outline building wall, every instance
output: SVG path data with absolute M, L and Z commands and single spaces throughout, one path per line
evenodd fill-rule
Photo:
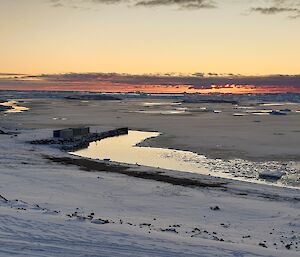
M 89 127 L 85 127 L 81 128 L 74 128 L 73 131 L 73 135 L 74 137 L 79 136 L 86 135 L 90 133 L 90 131 Z
M 73 128 L 58 130 L 53 131 L 53 137 L 57 138 L 61 138 L 65 139 L 72 138 L 79 136 L 88 135 L 90 132 L 90 128 L 88 127 L 84 127 L 80 128 Z

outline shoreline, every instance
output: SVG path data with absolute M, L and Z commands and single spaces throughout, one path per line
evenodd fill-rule
M 170 185 L 175 185 L 191 187 L 206 188 L 215 188 L 222 187 L 228 183 L 223 181 L 217 182 L 212 182 L 206 181 L 199 179 L 199 180 L 187 178 L 181 178 L 163 174 L 161 174 L 165 172 L 159 171 L 138 171 L 131 168 L 122 164 L 107 164 L 101 161 L 93 160 L 81 157 L 77 158 L 65 157 L 43 156 L 44 158 L 53 162 L 62 164 L 67 165 L 74 165 L 79 167 L 84 170 L 89 172 L 94 171 L 106 172 L 122 174 L 133 177 L 162 182 L 172 184 Z M 143 168 L 151 170 L 155 168 L 147 167 L 143 166 Z M 219 178 L 214 177 L 215 181 Z
M 125 146 L 121 143 L 120 146 L 126 149 L 135 151 L 134 155 L 128 155 L 126 159 L 122 159 L 122 152 L 114 150 L 109 150 L 106 155 L 101 155 L 102 157 L 95 155 L 95 151 L 101 151 L 101 144 L 100 140 L 93 141 L 94 143 L 92 149 L 85 148 L 70 154 L 83 158 L 97 162 L 102 161 L 103 158 L 110 159 L 111 157 L 116 165 L 132 165 L 148 167 L 149 169 L 158 167 L 159 169 L 166 170 L 172 170 L 175 172 L 179 172 L 197 174 L 219 178 L 224 178 L 232 180 L 237 180 L 259 184 L 269 184 L 280 187 L 299 188 L 299 184 L 297 180 L 292 181 L 291 177 L 294 171 L 293 165 L 297 162 L 292 162 L 284 164 L 280 162 L 273 161 L 269 162 L 266 160 L 259 162 L 255 162 L 242 159 L 231 159 L 233 160 L 209 158 L 209 157 L 192 152 L 179 150 L 178 153 L 178 158 L 186 159 L 185 154 L 191 154 L 187 158 L 191 165 L 191 166 L 183 168 L 186 163 L 172 159 L 178 166 L 173 166 L 168 163 L 160 163 L 160 159 L 159 155 L 166 154 L 172 155 L 176 153 L 169 148 L 153 148 L 152 145 L 146 140 L 157 138 L 159 143 L 160 132 L 154 132 L 158 135 L 151 135 L 140 138 L 133 143 L 136 145 L 126 145 L 126 139 L 121 138 L 114 142 L 116 147 L 121 142 L 125 142 Z M 154 154 L 150 161 L 146 158 L 146 163 L 143 159 L 143 155 L 148 155 L 150 156 L 156 152 L 152 151 L 159 151 L 158 160 L 153 163 Z M 102 147 L 110 149 L 115 139 L 112 138 L 111 143 L 105 144 Z M 282 174 L 280 177 L 272 178 L 272 172 L 278 174 Z M 270 174 L 270 177 L 265 178 L 261 177 L 261 174 L 266 174 L 266 172 Z M 251 165 L 252 171 L 245 173 L 239 170 L 247 170 Z M 145 133 L 145 131 L 134 131 L 130 130 L 130 133 Z M 196 163 L 202 163 L 203 170 Z M 135 159 L 135 155 L 141 155 L 139 159 Z M 167 160 L 168 158 L 162 158 L 163 160 Z M 132 139 L 137 140 L 133 137 L 129 137 Z M 97 147 L 97 142 L 99 143 Z M 274 168 L 269 168 L 270 166 Z
M 105 161 L 76 156 L 70 158 L 70 154 L 63 157 L 52 156 L 44 154 L 42 157 L 51 162 L 66 166 L 76 166 L 81 170 L 88 172 L 100 172 L 125 175 L 130 177 L 165 183 L 176 186 L 180 186 L 189 188 L 202 190 L 203 189 L 208 189 L 226 191 L 238 196 L 254 196 L 264 198 L 270 200 L 289 201 L 297 203 L 300 203 L 300 197 L 295 196 L 300 192 L 300 187 L 280 186 L 268 183 L 258 183 L 245 180 L 240 180 L 213 176 L 209 176 L 204 174 L 190 173 L 172 170 L 161 169 L 145 166 L 113 162 L 108 163 Z M 295 193 L 295 195 L 291 196 L 280 195 L 275 192 L 278 190 L 282 190 Z M 272 189 L 273 193 L 264 192 L 264 189 Z
M 253 177 L 253 174 L 244 175 L 236 173 L 232 170 L 228 166 L 227 162 L 234 161 L 236 165 L 241 165 L 240 169 L 243 169 L 243 165 L 249 165 L 248 161 L 249 159 L 223 158 L 214 158 L 208 155 L 202 155 L 209 159 L 207 164 L 211 166 L 212 177 L 221 178 L 226 178 L 232 180 L 236 180 L 248 182 L 252 183 L 273 185 L 277 187 L 281 187 L 292 188 L 298 189 L 297 181 L 294 182 L 285 177 L 279 184 L 273 183 L 277 181 L 273 181 L 271 183 L 267 180 L 260 180 L 256 177 Z M 84 136 L 75 140 L 53 139 L 36 139 L 28 142 L 34 145 L 52 145 L 58 148 L 62 151 L 68 154 L 71 151 L 75 151 L 87 148 L 89 143 L 104 139 L 108 137 L 112 137 L 125 134 L 128 134 L 128 128 L 119 128 L 111 129 L 113 128 L 105 129 L 101 127 L 90 127 L 97 132 L 99 128 L 101 132 L 92 133 L 88 136 Z M 136 144 L 136 146 L 145 147 L 156 147 L 155 141 L 161 146 L 161 140 L 165 135 L 159 132 L 158 136 L 147 138 L 141 142 Z M 260 167 L 261 165 L 265 166 L 269 162 L 273 162 L 277 165 L 281 165 L 282 159 L 278 161 L 270 161 L 267 159 L 259 159 L 255 158 L 254 160 L 250 159 L 250 160 L 255 165 L 259 165 L 253 167 L 256 171 L 258 177 L 261 172 L 268 171 L 267 166 L 263 171 Z M 223 167 L 223 175 L 218 175 L 218 170 L 220 171 L 219 167 L 215 167 L 218 159 L 224 162 L 219 164 Z M 179 170 L 173 169 L 177 172 L 189 173 L 193 173 L 197 174 L 197 172 Z M 190 152 L 189 150 L 184 150 L 178 149 L 181 151 L 185 151 Z M 231 175 L 228 176 L 224 173 L 228 173 Z M 166 148 L 169 150 L 174 150 L 171 148 Z M 162 168 L 167 170 L 171 168 Z M 224 168 L 229 170 L 225 172 Z M 39 131 L 39 129 L 35 129 L 33 130 Z M 147 168 L 151 169 L 151 165 Z M 215 176 L 213 172 L 217 172 Z M 160 178 L 164 181 L 165 178 Z M 123 165 L 122 162 L 118 164 Z M 291 170 L 288 168 L 287 172 Z M 293 162 L 295 160 L 289 160 Z M 283 165 L 284 163 L 287 161 L 283 161 Z M 197 154 L 199 153 L 191 152 Z M 278 172 L 278 167 L 276 169 Z

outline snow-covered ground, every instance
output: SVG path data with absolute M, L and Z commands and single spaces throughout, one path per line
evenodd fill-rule
M 32 145 L 27 143 L 31 139 L 45 138 L 51 134 L 50 130 L 35 129 L 37 130 L 20 130 L 18 135 L 0 135 L 0 216 L 0 256 L 174 256 L 299 256 L 300 238 L 300 203 L 299 190 L 226 180 L 227 184 L 216 188 L 197 188 L 185 187 L 108 172 L 88 172 L 77 166 L 54 163 L 44 158 L 43 155 L 63 157 L 69 155 L 49 146 Z M 187 173 L 183 174 L 197 180 L 208 179 L 214 182 L 215 178 Z M 171 176 L 184 176 L 181 174 L 170 171 L 161 171 Z M 149 171 L 149 168 L 139 167 L 140 171 Z

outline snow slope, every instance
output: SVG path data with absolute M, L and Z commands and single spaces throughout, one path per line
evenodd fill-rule
M 88 172 L 80 169 L 76 166 L 66 166 L 50 162 L 44 159 L 42 154 L 61 156 L 67 155 L 54 148 L 26 144 L 29 139 L 46 137 L 51 132 L 47 130 L 23 130 L 18 136 L 0 135 L 0 195 L 4 198 L 0 198 L 0 256 L 173 256 L 299 256 L 300 234 L 299 190 L 283 188 L 232 181 L 223 188 L 190 188 L 105 172 Z M 201 179 L 202 175 L 191 175 Z

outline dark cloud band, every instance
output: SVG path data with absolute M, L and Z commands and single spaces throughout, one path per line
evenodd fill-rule
M 191 86 L 195 88 L 202 88 L 209 87 L 212 85 L 225 85 L 230 84 L 260 86 L 290 86 L 300 88 L 300 75 L 280 75 L 258 76 L 247 76 L 228 74 L 227 75 L 212 73 L 207 74 L 199 73 L 188 75 L 168 75 L 170 74 L 159 75 L 151 74 L 139 75 L 112 73 L 69 73 L 67 74 L 53 74 L 34 76 L 31 78 L 36 78 L 51 82 L 102 82 L 109 82 L 115 84 L 148 85 L 154 85 L 173 86 L 182 85 Z
M 264 1 L 270 4 L 267 6 L 261 7 L 255 7 L 251 8 L 252 13 L 253 12 L 257 12 L 266 15 L 274 15 L 282 13 L 287 13 L 289 16 L 289 18 L 299 18 L 300 16 L 300 0 L 273 0 L 269 1 Z
M 174 6 L 179 8 L 190 9 L 213 8 L 217 7 L 216 6 L 214 1 L 212 0 L 86 0 L 85 3 L 100 4 L 108 5 L 115 4 L 125 4 L 130 6 L 134 6 L 139 7 L 137 6 L 146 7 L 153 7 Z M 58 7 L 67 6 L 78 7 L 82 6 L 82 1 L 76 0 L 49 0 L 52 2 L 53 6 Z
M 78 9 L 89 9 L 95 7 L 95 5 L 112 5 L 121 4 L 126 5 L 130 7 L 143 7 L 147 8 L 156 7 L 173 7 L 179 9 L 189 10 L 206 9 L 218 8 L 222 4 L 222 0 L 84 0 L 86 1 L 78 0 L 46 0 L 51 2 L 54 7 L 70 7 Z M 239 3 L 235 1 L 231 0 L 229 1 L 232 5 L 243 4 L 250 10 L 250 13 L 259 13 L 263 15 L 274 15 L 278 14 L 283 13 L 287 14 L 289 18 L 300 18 L 300 0 L 255 0 L 244 3 Z

